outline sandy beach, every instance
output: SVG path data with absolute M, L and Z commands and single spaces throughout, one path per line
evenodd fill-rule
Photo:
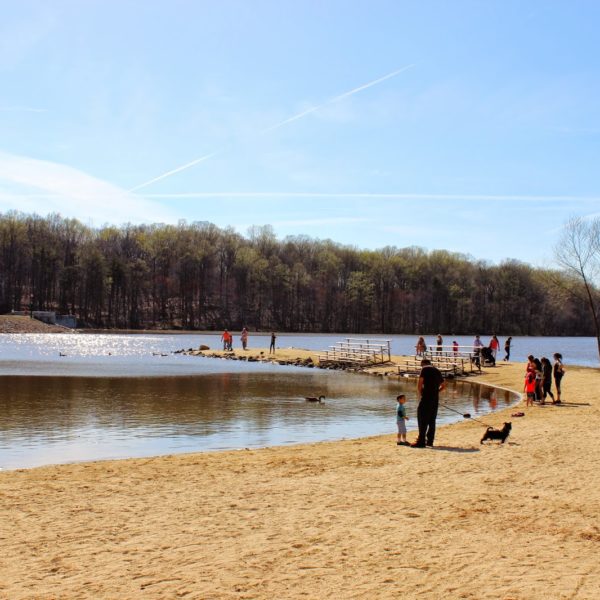
M 596 599 L 600 597 L 600 458 L 598 432 L 600 425 L 599 370 L 567 366 L 562 406 L 516 407 L 490 415 L 483 420 L 497 426 L 510 419 L 514 428 L 506 444 L 479 445 L 484 426 L 469 420 L 439 429 L 435 448 L 417 449 L 396 446 L 394 408 L 391 403 L 389 436 L 288 447 L 65 465 L 0 473 L 0 598 L 13 600 L 90 598 L 133 599 L 415 598 L 518 599 Z M 524 364 L 501 364 L 472 379 L 522 392 Z M 516 411 L 525 411 L 525 417 L 510 417 Z

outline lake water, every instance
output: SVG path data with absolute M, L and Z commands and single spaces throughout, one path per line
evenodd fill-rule
M 172 354 L 177 349 L 197 347 L 202 343 L 219 348 L 219 335 L 126 335 L 118 334 L 0 335 L 0 468 L 11 469 L 66 462 L 301 443 L 391 433 L 395 431 L 395 395 L 406 392 L 408 398 L 409 430 L 416 427 L 416 388 L 414 380 L 398 381 L 334 371 L 222 360 Z M 508 406 L 516 400 L 511 393 L 463 382 L 451 382 L 440 401 L 458 412 L 480 417 L 497 408 Z M 593 338 L 514 338 L 515 360 L 530 353 L 550 355 L 561 350 L 567 363 L 595 364 Z M 278 336 L 278 346 L 322 350 L 343 337 L 339 335 Z M 391 336 L 393 354 L 410 354 L 415 341 L 415 336 Z M 439 424 L 462 420 L 461 415 L 441 407 Z M 268 336 L 250 335 L 250 346 L 267 347 Z M 324 405 L 305 402 L 304 396 L 327 396 Z M 457 338 L 459 344 L 471 343 L 472 338 Z

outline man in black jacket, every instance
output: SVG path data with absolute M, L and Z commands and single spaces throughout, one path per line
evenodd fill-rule
M 421 362 L 422 369 L 418 381 L 418 390 L 420 397 L 417 414 L 419 432 L 417 440 L 410 446 L 424 449 L 425 446 L 433 446 L 435 434 L 439 400 L 439 392 L 445 388 L 445 384 L 441 372 L 435 367 L 431 365 L 431 361 L 424 358 Z

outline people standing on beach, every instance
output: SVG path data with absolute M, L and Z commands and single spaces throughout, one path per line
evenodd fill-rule
M 491 339 L 489 345 L 489 347 L 492 353 L 494 359 L 494 363 L 496 361 L 497 353 L 500 346 L 500 343 L 496 335 L 494 334 Z
M 541 357 L 542 373 L 542 402 L 544 403 L 547 397 L 550 396 L 554 405 L 556 402 L 554 396 L 551 390 L 552 383 L 553 369 L 552 365 L 549 359 L 545 357 Z
M 535 375 L 535 371 L 528 369 L 525 376 L 524 391 L 526 394 L 526 407 L 534 406 L 533 405 L 535 398 L 536 382 Z
M 473 361 L 477 368 L 481 370 L 481 360 L 480 362 L 481 349 L 484 346 L 480 339 L 480 335 L 476 335 L 473 344 Z
M 438 369 L 431 365 L 431 361 L 427 359 L 422 359 L 421 364 L 422 368 L 419 377 L 417 390 L 420 396 L 420 400 L 417 411 L 417 416 L 419 433 L 417 439 L 411 446 L 417 448 L 423 448 L 426 446 L 433 446 L 436 428 L 436 421 L 439 404 L 439 392 L 445 388 L 445 383 L 441 373 Z
M 505 355 L 505 356 L 503 360 L 505 361 L 509 361 L 510 357 L 512 338 L 512 336 L 510 336 L 506 339 L 504 347 Z
M 408 445 L 406 437 L 407 432 L 406 427 L 405 421 L 408 420 L 408 416 L 406 414 L 406 408 L 405 406 L 406 398 L 404 394 L 397 396 L 397 400 L 396 417 L 398 433 L 397 434 L 397 445 Z
M 440 333 L 437 335 L 436 344 L 436 351 L 438 355 L 442 355 L 443 343 L 443 339 Z
M 453 351 L 454 356 L 458 356 L 459 352 L 459 345 L 457 341 L 455 339 L 452 343 Z
M 245 326 L 242 330 L 240 339 L 242 343 L 242 346 L 243 350 L 247 350 L 248 336 L 248 332 Z
M 223 350 L 226 351 L 228 350 L 232 350 L 232 336 L 228 331 L 226 328 L 221 335 L 221 340 L 223 343 Z
M 425 354 L 427 347 L 426 348 L 426 343 L 423 337 L 419 337 L 415 348 L 416 350 L 416 355 L 418 356 L 422 356 Z
M 561 353 L 555 353 L 553 356 L 554 360 L 553 371 L 554 379 L 556 390 L 556 404 L 561 404 L 561 382 L 565 371 L 562 359 L 563 358 Z
M 269 354 L 274 353 L 275 353 L 275 350 L 276 336 L 275 332 L 272 332 L 271 335 L 270 345 L 269 350 Z
M 542 396 L 543 396 L 542 385 L 543 374 L 542 369 L 542 365 L 540 359 L 534 357 L 533 361 L 535 365 L 536 390 L 536 400 L 543 404 L 544 404 Z

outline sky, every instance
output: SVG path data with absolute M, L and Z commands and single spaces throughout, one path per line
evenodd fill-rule
M 419 246 L 429 250 L 444 249 L 496 264 L 511 258 L 539 266 L 550 264 L 563 225 L 571 216 L 599 216 L 600 68 L 600 3 L 594 0 L 499 1 L 269 0 L 52 0 L 0 0 L 0 212 L 57 213 L 91 225 L 207 221 L 245 234 L 252 225 L 272 225 L 277 236 L 304 235 L 367 249 Z

